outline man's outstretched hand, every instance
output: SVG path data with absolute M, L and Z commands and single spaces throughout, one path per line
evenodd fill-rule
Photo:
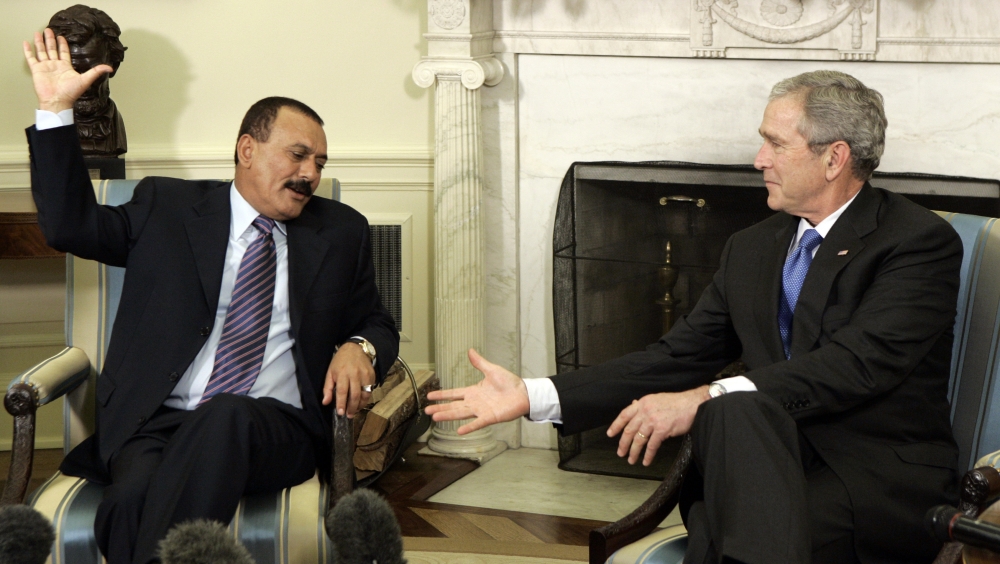
M 529 414 L 529 402 L 526 388 L 522 379 L 511 372 L 486 360 L 471 348 L 468 353 L 471 364 L 484 375 L 484 379 L 474 386 L 447 390 L 432 391 L 428 395 L 428 399 L 434 401 L 451 401 L 447 403 L 429 405 L 425 411 L 436 421 L 449 421 L 467 419 L 473 420 L 457 429 L 458 434 L 463 435 L 496 423 L 510 421 Z
M 24 54 L 32 74 L 33 81 L 40 109 L 56 113 L 73 107 L 76 100 L 102 75 L 113 71 L 112 67 L 105 64 L 97 65 L 80 75 L 73 67 L 68 43 L 63 36 L 56 37 L 50 28 L 46 28 L 44 34 L 36 32 L 34 36 L 34 52 L 28 41 L 23 42 Z

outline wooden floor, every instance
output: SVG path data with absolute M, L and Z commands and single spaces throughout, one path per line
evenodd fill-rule
M 469 461 L 417 455 L 417 451 L 424 444 L 414 444 L 407 451 L 403 458 L 371 487 L 386 497 L 396 514 L 404 536 L 413 537 L 448 538 L 463 540 L 493 540 L 587 546 L 589 530 L 602 526 L 606 522 L 434 503 L 426 500 L 475 469 L 478 465 Z M 57 470 L 62 458 L 62 450 L 36 450 L 29 492 L 39 486 Z M 0 487 L 5 483 L 9 466 L 10 452 L 1 452 L 0 457 Z

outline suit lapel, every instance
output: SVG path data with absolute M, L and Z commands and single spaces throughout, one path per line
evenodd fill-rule
M 205 198 L 194 205 L 196 217 L 186 222 L 185 226 L 209 311 L 213 313 L 217 310 L 231 223 L 231 213 L 228 188 L 231 184 L 225 183 L 209 191 Z
M 784 352 L 778 325 L 778 301 L 781 295 L 782 273 L 789 246 L 797 228 L 798 218 L 786 215 L 787 221 L 775 233 L 769 248 L 763 250 L 760 256 L 757 285 L 757 302 L 754 309 L 758 332 L 765 346 L 769 357 L 775 360 L 784 359 Z
M 876 228 L 879 201 L 873 188 L 866 184 L 856 198 L 834 225 L 820 246 L 805 278 L 793 318 L 791 354 L 809 352 L 819 338 L 822 319 L 834 281 L 845 266 L 856 257 L 865 246 L 863 238 Z
M 325 224 L 311 212 L 307 206 L 299 217 L 286 223 L 288 232 L 289 268 L 289 288 L 290 314 L 293 334 L 297 334 L 305 305 L 305 301 L 314 282 L 322 262 L 331 243 L 319 235 Z

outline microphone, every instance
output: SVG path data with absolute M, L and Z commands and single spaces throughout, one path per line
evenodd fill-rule
M 54 529 L 48 520 L 36 510 L 25 505 L 9 505 L 0 508 L 0 562 L 7 564 L 44 564 L 49 556 L 55 539 Z
M 245 547 L 233 538 L 225 526 L 216 521 L 200 519 L 186 522 L 176 525 L 159 544 L 159 555 L 163 564 L 255 564 L 253 559 Z
M 374 492 L 366 489 L 359 489 L 341 498 L 326 517 L 326 528 L 335 548 L 338 564 L 406 564 L 403 554 L 402 537 L 400 528 L 392 509 L 384 499 Z
M 1000 553 L 1000 527 L 991 523 L 967 517 L 960 511 L 953 507 L 942 505 L 932 508 L 926 515 L 925 524 L 935 538 L 943 542 L 956 541 L 961 542 L 967 545 L 986 549 Z

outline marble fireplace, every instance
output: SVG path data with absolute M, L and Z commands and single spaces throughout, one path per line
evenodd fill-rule
M 770 87 L 780 79 L 817 68 L 842 69 L 884 94 L 889 125 L 881 171 L 1000 179 L 1000 5 L 992 0 L 632 0 L 624 3 L 589 0 L 428 0 L 428 55 L 412 70 L 416 84 L 435 89 L 435 364 L 445 386 L 467 385 L 480 379 L 464 357 L 466 348 L 475 347 L 491 360 L 527 377 L 544 377 L 556 372 L 552 295 L 552 235 L 561 180 L 572 163 L 600 161 L 670 161 L 730 165 L 750 164 L 760 144 L 757 131 Z M 451 424 L 435 427 L 429 449 L 441 454 L 485 460 L 506 446 L 556 448 L 552 426 L 521 421 L 460 438 Z

